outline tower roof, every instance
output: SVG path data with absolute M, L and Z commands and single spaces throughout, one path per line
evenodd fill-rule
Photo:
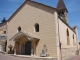
M 63 0 L 59 0 L 58 3 L 57 8 L 58 10 L 65 9 L 68 11 L 65 5 Z

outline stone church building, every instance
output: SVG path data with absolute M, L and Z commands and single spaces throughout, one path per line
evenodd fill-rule
M 40 56 L 51 57 L 55 57 L 59 60 L 62 58 L 60 57 L 64 57 L 67 52 L 65 52 L 67 49 L 68 53 L 73 53 L 68 51 L 71 49 L 74 50 L 73 55 L 75 55 L 75 51 L 78 50 L 78 31 L 77 26 L 71 27 L 69 26 L 68 19 L 68 11 L 63 1 L 64 0 L 59 0 L 57 7 L 57 8 L 52 7 L 48 6 L 45 5 L 34 1 L 28 0 L 26 0 L 18 9 L 9 19 L 7 22 L 7 48 L 6 46 L 7 51 L 5 52 L 9 53 L 13 53 L 19 55 L 17 54 L 22 55 Z

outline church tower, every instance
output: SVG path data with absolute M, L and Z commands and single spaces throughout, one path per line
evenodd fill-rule
M 66 23 L 68 24 L 68 11 L 65 5 L 63 0 L 59 0 L 58 3 L 57 8 L 58 12 L 58 16 Z

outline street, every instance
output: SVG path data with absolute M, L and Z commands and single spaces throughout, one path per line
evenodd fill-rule
M 76 57 L 71 60 L 80 60 L 80 56 L 76 56 Z
M 9 54 L 4 54 L 0 53 L 0 60 L 41 60 L 43 59 L 38 59 L 26 58 L 17 57 L 8 55 Z M 70 60 L 80 60 L 80 56 L 77 56 L 71 59 L 67 59 Z
M 26 58 L 16 57 L 5 54 L 0 53 L 0 60 L 36 60 L 38 59 Z M 40 60 L 39 58 L 38 60 Z

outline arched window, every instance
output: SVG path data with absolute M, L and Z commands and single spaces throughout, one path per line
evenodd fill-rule
M 18 30 L 18 32 L 21 31 L 21 27 L 19 25 Z
M 73 45 L 75 45 L 74 37 L 74 33 L 73 36 Z
M 4 34 L 6 34 L 6 31 L 4 31 Z
M 39 32 L 39 24 L 37 22 L 35 25 L 35 32 Z
M 73 40 L 74 38 L 74 33 L 73 35 Z
M 67 30 L 67 45 L 71 45 L 70 44 L 69 32 L 67 28 Z
M 64 14 L 64 11 L 62 11 L 62 14 Z

